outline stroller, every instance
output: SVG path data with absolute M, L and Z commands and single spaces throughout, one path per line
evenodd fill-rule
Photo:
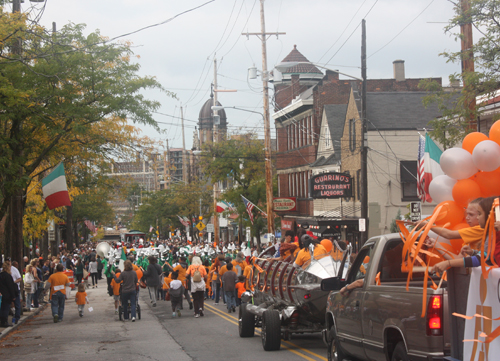
M 124 318 L 124 308 L 122 304 L 122 289 L 120 284 L 120 304 L 118 310 L 119 319 L 121 322 Z M 141 310 L 138 297 L 136 295 L 136 312 L 138 320 L 142 319 L 141 318 Z M 128 304 L 128 319 L 132 318 L 131 317 L 131 304 L 129 299 Z M 136 291 L 137 293 L 137 288 Z

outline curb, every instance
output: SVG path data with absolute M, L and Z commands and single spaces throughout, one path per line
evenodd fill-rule
M 39 313 L 50 305 L 50 301 L 49 303 L 42 305 L 37 309 L 26 316 L 21 316 L 21 318 L 19 319 L 18 323 L 11 327 L 4 328 L 2 332 L 0 334 L 0 340 L 7 336 L 8 334 L 17 328 L 22 324 L 28 320 L 39 314 Z

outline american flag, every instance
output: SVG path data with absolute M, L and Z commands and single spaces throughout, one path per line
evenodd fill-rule
M 85 220 L 84 222 L 86 226 L 90 231 L 93 234 L 95 234 L 97 229 L 96 228 L 93 222 L 89 221 L 90 220 Z
M 183 218 L 179 216 L 178 217 L 178 218 L 181 223 L 182 224 L 186 227 L 190 226 L 189 225 L 189 221 L 187 221 Z
M 242 198 L 246 208 L 247 212 L 248 213 L 252 224 L 254 223 L 254 219 L 253 215 L 252 210 L 253 209 L 255 205 L 244 197 L 244 196 L 241 195 Z
M 425 171 L 424 166 L 425 144 L 425 137 L 420 134 L 419 139 L 418 155 L 417 170 L 417 189 L 418 195 L 421 200 L 425 202 L 426 198 L 425 188 L 424 179 L 425 181 L 424 175 Z

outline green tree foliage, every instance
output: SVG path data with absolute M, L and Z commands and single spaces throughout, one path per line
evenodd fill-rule
M 470 22 L 481 35 L 475 42 L 470 52 L 445 52 L 441 54 L 448 62 L 461 63 L 463 59 L 472 57 L 475 64 L 475 72 L 457 73 L 450 75 L 450 82 L 461 81 L 465 86 L 452 92 L 446 91 L 433 81 L 423 81 L 421 85 L 424 89 L 435 92 L 426 98 L 425 103 L 436 102 L 443 113 L 443 117 L 432 121 L 430 125 L 433 129 L 431 135 L 446 148 L 453 146 L 460 142 L 467 133 L 474 131 L 469 125 L 469 119 L 478 119 L 484 110 L 485 103 L 499 87 L 500 75 L 500 26 L 500 0 L 470 0 L 470 10 L 466 12 L 462 11 L 460 1 L 455 2 L 455 14 L 445 28 L 445 32 L 451 34 L 459 42 L 462 38 L 460 31 L 460 25 Z M 475 106 L 473 102 L 479 95 L 484 100 L 479 100 Z
M 153 77 L 138 77 L 139 65 L 131 60 L 133 54 L 129 43 L 110 43 L 98 32 L 83 36 L 84 25 L 68 24 L 55 35 L 43 28 L 28 22 L 22 14 L 8 14 L 0 11 L 0 35 L 2 39 L 9 39 L 14 35 L 22 41 L 22 51 L 12 52 L 13 47 L 3 47 L 0 60 L 0 144 L 0 179 L 2 196 L 0 200 L 0 218 L 5 214 L 11 196 L 20 190 L 25 191 L 32 178 L 38 176 L 39 166 L 46 162 L 47 168 L 64 159 L 69 147 L 85 149 L 103 154 L 115 145 L 103 138 L 98 142 L 90 142 L 87 137 L 93 128 L 104 122 L 132 120 L 137 123 L 157 126 L 151 112 L 159 108 L 159 102 L 146 100 L 140 91 L 148 89 L 164 89 Z

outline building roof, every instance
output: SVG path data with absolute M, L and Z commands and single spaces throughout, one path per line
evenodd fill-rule
M 341 154 L 341 139 L 343 135 L 344 130 L 345 120 L 347 109 L 347 104 L 328 104 L 324 106 L 324 112 L 327 120 L 333 146 L 334 150 L 335 158 L 330 160 L 332 163 L 327 164 L 333 164 L 340 160 Z
M 300 64 L 293 67 L 287 69 L 282 72 L 283 74 L 296 73 L 294 74 L 301 73 L 316 73 L 323 74 L 317 67 L 312 64 Z M 294 45 L 294 49 L 281 61 L 284 62 L 303 62 L 310 63 L 310 61 L 301 53 L 296 49 L 298 48 Z
M 425 108 L 422 101 L 428 93 L 424 92 L 375 92 L 371 93 L 367 93 L 367 130 L 414 130 L 421 129 L 427 126 L 430 121 L 441 115 L 436 104 L 432 104 Z
M 199 115 L 199 122 L 198 124 L 200 129 L 213 129 L 213 117 L 212 119 L 213 112 L 211 108 L 213 105 L 213 99 L 211 96 L 204 104 L 201 109 Z M 224 109 L 220 110 L 216 113 L 220 116 L 220 123 L 219 128 L 226 128 L 227 122 L 226 124 L 227 117 Z M 222 106 L 222 104 L 217 101 L 216 104 L 218 106 Z

